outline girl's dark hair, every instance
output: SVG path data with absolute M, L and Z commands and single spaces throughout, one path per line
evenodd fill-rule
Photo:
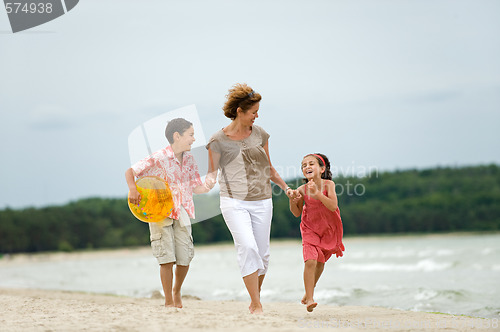
M 262 99 L 261 95 L 253 90 L 251 87 L 244 83 L 237 83 L 230 89 L 228 95 L 226 95 L 226 101 L 224 105 L 223 109 L 225 116 L 233 120 L 237 117 L 237 112 L 238 106 L 245 112 Z
M 177 132 L 181 135 L 194 124 L 182 118 L 177 118 L 170 121 L 169 121 L 166 127 L 165 131 L 165 135 L 170 144 L 174 143 L 173 136 L 174 133 Z
M 332 174 L 330 168 L 330 164 L 329 160 L 326 155 L 319 153 L 315 153 L 313 154 L 309 154 L 304 157 L 304 158 L 307 156 L 311 156 L 315 157 L 318 161 L 320 167 L 325 167 L 325 171 L 321 174 L 321 178 L 323 179 L 332 180 Z M 304 181 L 307 182 L 307 181 L 308 180 Z M 324 164 L 323 162 L 324 159 Z

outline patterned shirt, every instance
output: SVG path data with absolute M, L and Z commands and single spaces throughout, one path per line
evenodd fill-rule
M 186 151 L 183 154 L 183 160 L 182 165 L 176 157 L 170 145 L 169 146 L 156 152 L 133 165 L 132 168 L 137 177 L 152 176 L 157 176 L 167 181 L 171 189 L 174 201 L 174 208 L 170 217 L 178 220 L 180 215 L 180 207 L 183 206 L 191 218 L 195 219 L 195 212 L 193 198 L 193 189 L 202 184 L 195 159 L 191 153 Z

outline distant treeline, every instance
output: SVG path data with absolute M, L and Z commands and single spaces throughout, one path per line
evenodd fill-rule
M 335 179 L 345 234 L 352 235 L 386 233 L 470 231 L 500 231 L 500 167 L 496 165 L 470 167 L 396 171 L 371 174 L 362 178 L 354 177 L 340 177 Z M 137 220 L 130 213 L 125 199 L 88 198 L 65 205 L 17 210 L 7 209 L 0 211 L 0 253 L 30 252 L 59 250 L 66 251 L 89 248 L 106 248 L 147 245 L 149 241 L 148 225 Z M 289 211 L 287 198 L 283 193 L 273 196 L 274 208 L 271 238 L 300 238 L 299 218 L 295 218 Z M 217 216 L 193 225 L 193 235 L 195 243 L 208 243 L 232 240 L 231 236 L 225 225 L 222 216 Z M 301 182 L 297 179 L 288 183 L 295 188 Z

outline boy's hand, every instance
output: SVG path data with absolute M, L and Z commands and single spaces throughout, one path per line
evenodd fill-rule
M 137 189 L 132 189 L 134 190 L 130 190 L 129 195 L 129 199 L 130 203 L 137 205 L 139 204 L 141 200 L 141 196 Z
M 216 181 L 212 178 L 206 177 L 204 185 L 209 191 L 215 186 Z

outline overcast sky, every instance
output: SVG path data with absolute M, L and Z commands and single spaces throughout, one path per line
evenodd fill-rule
M 303 155 L 312 152 L 325 152 L 340 173 L 360 172 L 369 167 L 383 171 L 387 170 L 500 163 L 500 1 L 429 0 L 305 1 L 234 1 L 174 1 L 82 0 L 73 10 L 56 20 L 24 32 L 12 34 L 5 9 L 0 8 L 0 107 L 2 128 L 0 132 L 1 174 L 0 208 L 53 205 L 87 197 L 125 197 L 128 192 L 123 173 L 130 166 L 127 142 L 129 133 L 143 122 L 166 112 L 191 104 L 196 105 L 206 138 L 230 122 L 221 111 L 227 91 L 235 82 L 246 82 L 263 96 L 257 123 L 271 134 L 270 147 L 272 161 L 285 178 L 295 175 L 291 169 L 299 167 Z

